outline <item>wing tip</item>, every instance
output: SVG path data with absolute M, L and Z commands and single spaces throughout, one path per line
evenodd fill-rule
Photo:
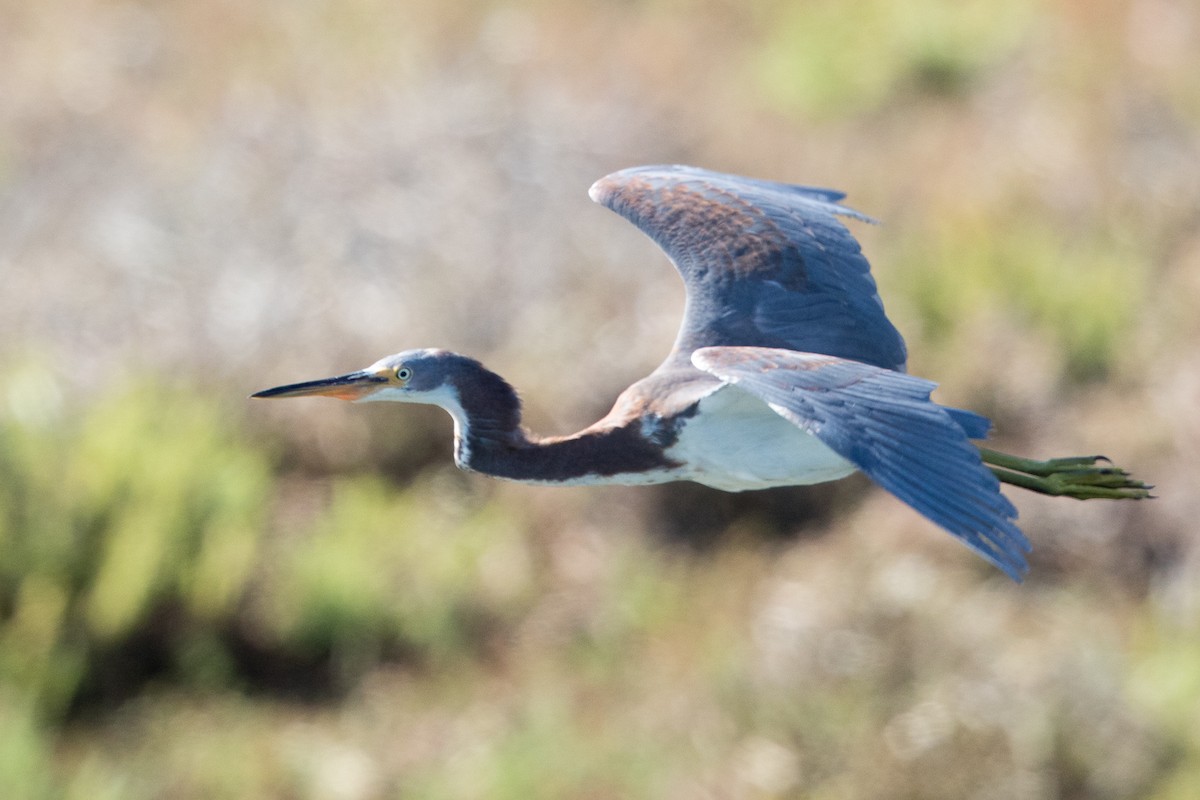
M 989 562 L 1002 571 L 1016 583 L 1021 584 L 1031 569 L 1027 559 L 1023 554 L 1015 553 L 1008 549 L 1002 549 L 997 553 L 987 553 L 981 548 L 973 548 Z M 1027 552 L 1031 552 L 1031 546 L 1023 535 L 1019 540 L 1005 542 L 1010 547 L 1014 544 Z

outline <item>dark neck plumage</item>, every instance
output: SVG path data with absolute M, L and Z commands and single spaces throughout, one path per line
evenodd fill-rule
M 637 417 L 612 423 L 602 422 L 570 436 L 542 438 L 532 435 L 521 426 L 521 405 L 517 393 L 505 380 L 476 362 L 463 358 L 464 364 L 451 378 L 462 413 L 452 412 L 456 419 L 456 461 L 462 468 L 510 480 L 541 483 L 587 483 L 620 482 L 617 476 L 650 472 L 676 466 L 664 453 L 662 446 L 644 437 Z

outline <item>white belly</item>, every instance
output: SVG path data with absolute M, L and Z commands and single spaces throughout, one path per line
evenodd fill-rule
M 668 458 L 684 463 L 681 468 L 672 471 L 674 478 L 693 481 L 727 491 L 738 491 L 824 482 L 844 477 L 855 471 L 855 467 L 812 435 L 798 428 L 771 410 L 764 402 L 733 386 L 726 386 L 700 401 L 699 413 L 685 423 L 677 441 L 667 451 Z

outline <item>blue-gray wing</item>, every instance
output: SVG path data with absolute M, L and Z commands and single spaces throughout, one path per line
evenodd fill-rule
M 626 169 L 598 180 L 589 191 L 592 198 L 634 223 L 666 252 L 684 279 L 688 304 L 671 358 L 685 362 L 692 351 L 704 346 L 763 346 L 832 355 L 902 371 L 907 357 L 903 338 L 887 318 L 868 264 L 856 240 L 837 217 L 869 218 L 840 204 L 841 192 L 750 179 L 682 166 L 655 166 Z
M 1018 581 L 1027 570 L 1025 555 L 1031 546 L 1014 521 L 1017 509 L 999 492 L 999 483 L 968 439 L 983 437 L 989 426 L 987 419 L 971 412 L 943 407 L 931 401 L 932 382 L 901 373 L 834 357 L 755 347 L 713 347 L 693 352 L 694 365 L 760 398 L 781 416 L 813 435 L 890 492 L 945 529 Z

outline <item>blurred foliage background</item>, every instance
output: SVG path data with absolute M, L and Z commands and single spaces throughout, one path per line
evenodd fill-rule
M 0 787 L 7 798 L 1036 798 L 1186 798 L 1200 785 L 1200 347 L 1200 7 L 1189 0 L 863 0 L 638 0 L 139 2 L 129 0 L 0 0 Z M 585 197 L 590 181 L 622 166 L 669 161 L 843 189 L 884 227 L 858 227 L 890 312 L 910 341 L 912 372 L 941 381 L 940 399 L 992 415 L 1000 448 L 1042 457 L 1104 451 L 1159 487 L 1158 501 L 1107 505 L 1014 495 L 1034 548 L 1030 580 L 1018 587 L 867 481 L 732 497 L 693 486 L 553 490 L 500 484 L 453 470 L 449 421 L 437 410 L 245 401 L 254 389 L 354 369 L 401 348 L 440 345 L 479 356 L 522 389 L 534 429 L 561 433 L 589 423 L 669 348 L 682 304 L 680 281 L 648 240 Z

